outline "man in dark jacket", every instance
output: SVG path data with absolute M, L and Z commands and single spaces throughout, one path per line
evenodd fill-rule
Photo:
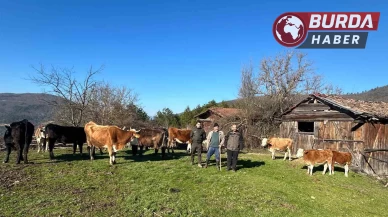
M 206 135 L 205 131 L 201 128 L 201 123 L 198 121 L 196 124 L 196 128 L 191 131 L 190 137 L 192 141 L 191 150 L 191 162 L 193 166 L 194 164 L 194 155 L 197 150 L 198 158 L 198 167 L 200 167 L 202 168 L 201 156 L 202 150 L 202 143 L 205 139 L 206 141 Z
M 232 129 L 225 137 L 225 141 L 227 152 L 227 170 L 229 170 L 233 169 L 234 173 L 236 170 L 236 168 L 239 151 L 243 149 L 244 145 L 243 137 L 241 133 L 237 130 L 237 126 L 235 124 L 230 128 Z

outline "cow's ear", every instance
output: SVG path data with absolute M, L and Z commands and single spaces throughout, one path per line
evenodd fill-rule
M 11 127 L 7 125 L 5 125 L 5 127 L 7 130 L 11 130 Z

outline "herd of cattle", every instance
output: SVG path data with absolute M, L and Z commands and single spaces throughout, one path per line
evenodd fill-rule
M 107 149 L 110 157 L 109 163 L 112 165 L 116 163 L 116 152 L 127 146 L 134 138 L 138 138 L 138 145 L 132 147 L 132 153 L 136 156 L 138 146 L 140 149 L 140 156 L 144 147 L 149 148 L 153 148 L 156 155 L 161 148 L 162 152 L 164 158 L 166 149 L 173 152 L 177 142 L 188 144 L 187 151 L 190 151 L 192 142 L 190 136 L 191 130 L 171 127 L 167 129 L 163 128 L 152 128 L 154 129 L 143 128 L 139 130 L 121 128 L 114 126 L 99 125 L 91 121 L 87 123 L 84 127 L 62 126 L 50 123 L 45 126 L 41 126 L 36 129 L 27 119 L 6 125 L 6 131 L 4 135 L 4 139 L 6 147 L 6 155 L 3 163 L 8 163 L 11 149 L 15 148 L 17 152 L 16 164 L 22 160 L 28 164 L 27 154 L 34 135 L 38 146 L 38 152 L 43 151 L 49 151 L 50 160 L 54 158 L 53 150 L 56 143 L 69 144 L 73 144 L 73 154 L 75 154 L 78 145 L 79 151 L 82 155 L 82 148 L 84 143 L 87 143 L 90 159 L 93 160 L 95 156 L 95 147 L 99 148 L 101 155 L 103 148 Z M 308 150 L 298 149 L 296 157 L 302 158 L 307 165 L 307 173 L 312 175 L 314 165 L 324 165 L 323 175 L 329 166 L 329 175 L 334 174 L 334 164 L 336 163 L 344 166 L 345 170 L 345 176 L 348 177 L 349 166 L 352 160 L 352 155 L 348 152 L 341 152 L 329 150 Z M 262 142 L 262 146 L 267 147 L 272 154 L 272 159 L 275 159 L 275 150 L 285 151 L 284 160 L 288 157 L 291 161 L 291 153 L 293 146 L 293 140 L 288 138 L 263 138 Z

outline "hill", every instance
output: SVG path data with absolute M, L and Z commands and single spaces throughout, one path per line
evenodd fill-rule
M 12 122 L 17 121 L 24 119 L 28 119 L 30 121 L 34 124 L 40 124 L 41 122 L 50 120 L 52 116 L 53 110 L 52 106 L 48 105 L 47 101 L 56 101 L 60 98 L 53 95 L 40 93 L 25 93 L 21 94 L 7 93 L 0 93 L 0 123 L 4 123 L 8 124 Z
M 368 101 L 381 101 L 388 102 L 388 85 L 380 87 L 378 87 L 374 88 L 370 90 L 361 92 L 362 93 L 351 93 L 343 95 L 345 97 L 351 98 L 359 100 Z
M 349 98 L 366 101 L 381 101 L 388 102 L 388 85 L 384 85 L 386 86 L 378 87 L 372 89 L 357 93 L 348 93 L 341 95 L 344 97 Z M 238 99 L 233 100 L 226 101 L 224 101 L 230 105 L 233 105 L 238 102 Z

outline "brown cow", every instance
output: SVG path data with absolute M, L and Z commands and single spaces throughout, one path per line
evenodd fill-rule
M 191 131 L 192 130 L 184 129 L 180 129 L 172 127 L 169 127 L 168 130 L 168 148 L 171 148 L 173 153 L 173 147 L 177 146 L 176 145 L 176 142 L 183 143 L 187 143 L 187 152 L 190 153 L 191 149 L 191 145 L 192 141 L 190 137 Z
M 133 131 L 126 131 L 121 129 L 116 126 L 108 126 L 98 125 L 91 121 L 86 124 L 84 128 L 86 135 L 87 142 L 88 146 L 92 148 L 90 151 L 90 156 L 92 161 L 94 159 L 95 147 L 101 148 L 103 147 L 107 148 L 109 153 L 110 159 L 110 164 L 112 165 L 116 163 L 115 159 L 117 151 L 123 149 L 130 140 L 134 137 L 139 138 L 139 134 Z
M 332 166 L 333 151 L 327 149 L 325 150 L 320 149 L 316 150 L 313 149 L 309 150 L 303 151 L 303 149 L 298 149 L 297 156 L 298 158 L 303 157 L 304 162 L 307 164 L 307 173 L 311 175 L 313 171 L 314 165 L 319 164 L 324 164 L 324 168 L 323 175 L 325 174 L 328 166 L 329 166 L 329 173 L 331 176 Z
M 155 129 L 143 128 L 138 131 L 135 131 L 141 136 L 138 140 L 139 145 L 140 147 L 140 151 L 139 155 L 141 155 L 144 147 L 149 147 L 154 148 L 155 152 L 156 155 L 161 147 L 162 151 L 162 157 L 166 156 L 165 155 L 166 146 L 167 140 L 165 131 L 160 129 Z M 133 147 L 132 145 L 133 154 L 136 155 L 136 152 L 137 148 L 135 144 Z
M 269 146 L 269 150 L 272 154 L 272 158 L 274 161 L 275 157 L 275 151 L 278 150 L 282 151 L 286 151 L 285 155 L 283 160 L 286 160 L 288 154 L 290 162 L 291 160 L 291 152 L 292 148 L 293 140 L 288 138 L 278 138 L 272 137 L 268 139 L 267 138 L 263 138 L 262 141 L 262 146 L 264 147 L 268 145 Z
M 350 165 L 352 160 L 352 156 L 351 153 L 347 152 L 345 152 L 331 151 L 333 152 L 332 165 L 331 163 L 332 170 L 332 174 L 334 174 L 334 164 L 337 163 L 341 165 L 344 165 L 345 172 L 345 176 L 348 177 L 349 165 Z

